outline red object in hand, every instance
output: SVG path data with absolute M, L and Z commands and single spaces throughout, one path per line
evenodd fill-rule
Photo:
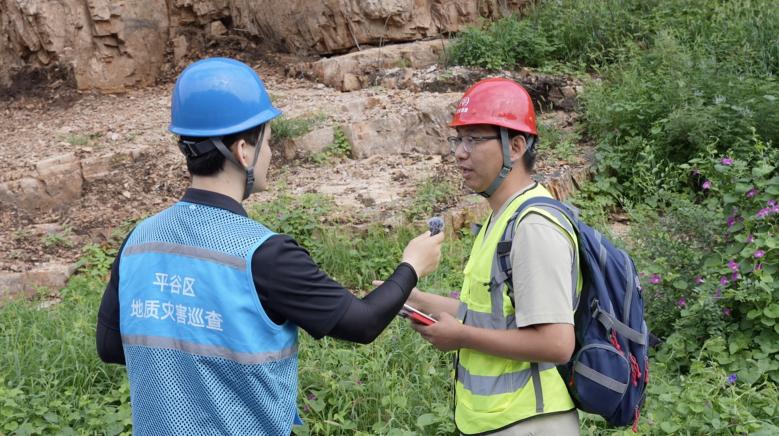
M 411 306 L 404 304 L 403 308 L 400 310 L 399 315 L 410 319 L 414 322 L 425 325 L 431 325 L 437 321 L 431 316 L 423 313 L 416 309 Z

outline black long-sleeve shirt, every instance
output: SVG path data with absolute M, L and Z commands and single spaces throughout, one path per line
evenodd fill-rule
M 417 282 L 417 275 L 410 265 L 402 262 L 384 283 L 362 299 L 358 298 L 319 269 L 306 250 L 300 247 L 291 237 L 284 235 L 274 235 L 266 240 L 253 254 L 251 268 L 254 283 L 263 308 L 271 320 L 278 324 L 290 321 L 318 339 L 327 335 L 338 338 L 361 343 L 369 343 L 379 335 L 398 312 Z M 98 353 L 103 362 L 125 364 L 119 324 L 119 268 L 122 248 L 112 264 L 111 276 L 100 304 L 96 335 Z M 248 216 L 241 204 L 229 197 L 214 192 L 189 188 L 181 201 L 221 208 L 243 216 Z

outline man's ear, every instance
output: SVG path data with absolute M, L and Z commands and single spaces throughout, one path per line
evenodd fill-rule
M 231 147 L 231 151 L 238 162 L 246 168 L 249 166 L 249 160 L 247 143 L 242 139 L 237 139 Z
M 510 142 L 510 154 L 512 162 L 515 162 L 520 159 L 524 154 L 526 150 L 527 144 L 525 137 L 521 134 L 517 134 Z

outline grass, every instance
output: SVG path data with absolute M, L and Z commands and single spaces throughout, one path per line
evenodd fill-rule
M 86 146 L 99 147 L 103 145 L 100 141 L 103 135 L 103 134 L 99 132 L 93 133 L 70 133 L 61 137 L 64 141 L 71 145 L 78 146 Z
M 65 248 L 69 248 L 73 246 L 72 235 L 73 237 L 72 229 L 69 227 L 65 227 L 62 231 L 49 234 L 46 235 L 41 238 L 41 242 L 45 248 L 61 247 Z
M 103 250 L 93 248 L 81 261 L 85 269 L 70 280 L 66 288 L 61 291 L 62 303 L 40 310 L 35 301 L 12 301 L 0 308 L 0 346 L 4 351 L 0 355 L 0 433 L 21 435 L 30 434 L 117 434 L 128 429 L 130 422 L 129 394 L 124 368 L 102 364 L 96 355 L 94 334 L 97 309 L 105 283 L 109 255 Z
M 327 115 L 321 111 L 316 113 L 296 118 L 288 118 L 283 115 L 275 119 L 271 122 L 272 134 L 272 143 L 277 144 L 285 140 L 292 139 L 304 135 L 320 125 L 327 119 Z
M 413 202 L 408 206 L 404 212 L 407 219 L 411 221 L 430 217 L 434 214 L 439 212 L 447 208 L 455 197 L 459 187 L 454 181 L 438 176 L 433 177 L 422 181 L 418 186 Z
M 541 139 L 539 149 L 541 153 L 549 154 L 554 160 L 570 162 L 578 156 L 578 151 L 577 147 L 580 137 L 576 132 L 568 130 L 564 130 L 551 124 L 542 122 L 538 126 L 539 136 Z

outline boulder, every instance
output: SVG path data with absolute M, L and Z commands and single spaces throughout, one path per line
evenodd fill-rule
M 61 289 L 66 285 L 68 278 L 72 275 L 76 268 L 76 264 L 67 264 L 54 262 L 50 262 L 39 266 L 29 271 L 20 273 L 4 272 L 0 272 L 0 301 L 10 298 L 21 296 L 33 296 L 38 289 L 44 288 L 50 291 L 57 291 Z
M 335 127 L 329 126 L 314 130 L 302 136 L 292 139 L 291 141 L 294 151 L 292 157 L 297 154 L 308 156 L 324 151 L 328 146 L 334 142 L 335 138 Z
M 354 123 L 344 126 L 344 134 L 352 146 L 352 157 L 359 159 L 378 154 L 396 154 L 406 152 L 417 152 L 425 154 L 447 154 L 449 149 L 446 139 L 450 131 L 447 124 L 454 109 L 454 104 L 459 100 L 460 94 L 420 94 L 414 102 L 415 106 L 406 113 L 385 112 L 378 118 Z
M 45 184 L 47 193 L 55 204 L 61 205 L 65 207 L 74 200 L 80 198 L 83 180 L 81 172 L 81 163 L 74 153 L 66 153 L 40 161 L 36 166 L 38 177 Z
M 305 63 L 290 67 L 287 73 L 292 76 L 308 76 L 329 86 L 344 91 L 351 91 L 379 84 L 378 76 L 386 69 L 401 69 L 403 76 L 410 77 L 412 69 L 425 68 L 438 62 L 442 55 L 447 44 L 445 40 L 438 39 L 427 41 L 422 41 L 405 44 L 399 44 L 367 49 L 339 56 L 321 59 L 311 63 Z

